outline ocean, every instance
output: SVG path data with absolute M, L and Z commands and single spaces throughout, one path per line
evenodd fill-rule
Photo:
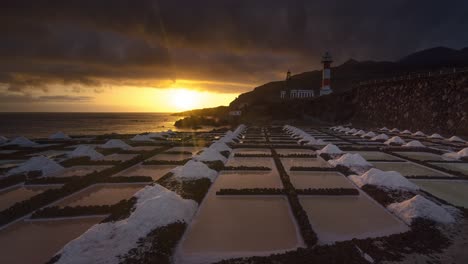
M 0 136 L 12 137 L 19 136 L 23 136 L 31 138 L 44 138 L 58 131 L 71 135 L 95 135 L 109 133 L 140 133 L 144 132 L 168 130 L 168 129 L 177 130 L 174 126 L 174 122 L 182 117 L 172 116 L 168 113 L 0 113 Z

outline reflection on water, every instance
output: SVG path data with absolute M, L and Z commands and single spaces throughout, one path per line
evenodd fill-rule
M 275 165 L 272 158 L 262 158 L 264 157 L 259 158 L 233 157 L 231 156 L 228 160 L 226 164 L 226 166 L 250 166 L 248 167 L 259 166 L 268 167 L 273 169 Z
M 114 176 L 126 176 L 130 177 L 135 176 L 146 176 L 150 177 L 155 181 L 157 180 L 169 172 L 174 168 L 177 167 L 174 165 L 139 165 L 141 164 L 134 166 Z
M 420 166 L 416 164 L 408 162 L 371 162 L 376 168 L 385 171 L 396 171 L 405 176 L 452 176 L 447 174 L 430 169 L 426 167 Z
M 324 172 L 302 171 L 291 171 L 289 173 L 290 179 L 295 188 L 301 189 L 314 188 L 354 188 L 350 181 L 341 174 L 337 172 Z
M 290 170 L 291 167 L 329 167 L 329 164 L 321 158 L 317 157 L 318 158 L 281 158 L 281 161 L 283 165 L 286 170 Z
M 277 171 L 275 169 L 271 171 L 222 171 L 216 181 L 216 186 L 218 189 L 225 188 L 241 189 L 246 188 L 283 188 L 282 183 Z
M 362 194 L 358 196 L 345 196 L 341 197 L 335 196 L 300 196 L 300 202 L 307 213 L 312 226 L 314 230 L 318 235 L 320 243 L 328 243 L 336 241 L 342 241 L 354 238 L 361 238 L 382 236 L 406 231 L 409 229 L 405 224 L 398 220 L 384 209 Z
M 137 184 L 124 185 L 118 184 L 120 185 L 99 185 L 90 187 L 83 191 L 73 195 L 61 201 L 58 205 L 61 206 L 78 206 L 101 205 L 110 205 L 115 204 L 124 199 L 127 199 L 133 196 L 134 193 L 141 189 L 145 185 Z
M 414 180 L 412 181 L 426 191 L 454 205 L 463 207 L 468 208 L 468 182 L 464 181 L 454 181 L 450 180 L 446 181 L 438 180 Z
M 29 264 L 44 263 L 50 259 L 56 253 L 68 242 L 82 234 L 93 225 L 101 221 L 102 217 L 95 217 L 91 218 L 46 221 L 20 221 L 0 231 L 0 253 L 1 263 L 25 263 Z
M 18 202 L 29 199 L 31 197 L 41 193 L 49 189 L 58 188 L 60 187 L 58 186 L 36 187 L 26 186 L 22 186 L 2 191 L 0 193 L 0 211 L 4 210 L 8 208 Z

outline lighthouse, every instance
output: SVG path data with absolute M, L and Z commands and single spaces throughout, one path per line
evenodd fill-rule
M 322 86 L 320 90 L 320 95 L 326 95 L 332 93 L 332 88 L 331 90 L 330 83 L 331 73 L 330 66 L 333 61 L 331 56 L 329 52 L 326 52 L 322 57 L 323 70 L 322 75 Z

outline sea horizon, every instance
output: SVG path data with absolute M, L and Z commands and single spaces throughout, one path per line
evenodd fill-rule
M 175 121 L 179 120 L 181 116 L 175 116 L 168 112 L 0 112 L 0 136 L 12 137 L 23 136 L 33 138 L 45 138 L 56 132 L 60 131 L 70 135 L 93 135 L 117 133 L 122 134 L 133 134 L 166 130 L 187 131 L 179 129 L 174 126 Z

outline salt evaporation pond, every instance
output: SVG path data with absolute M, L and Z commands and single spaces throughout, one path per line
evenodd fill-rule
M 137 154 L 123 154 L 113 153 L 115 154 L 108 155 L 104 157 L 101 159 L 99 160 L 114 161 L 127 161 L 132 159 L 139 155 Z
M 453 177 L 453 176 L 445 173 L 430 169 L 431 168 L 424 167 L 420 165 L 409 162 L 371 162 L 376 168 L 385 171 L 396 171 L 405 176 L 423 176 L 446 177 Z
M 281 161 L 285 169 L 289 171 L 292 167 L 329 167 L 328 163 L 318 156 L 317 158 L 281 158 Z
M 456 206 L 460 206 L 468 209 L 468 181 L 448 180 L 412 180 L 412 182 L 416 184 L 426 191 Z
M 131 148 L 132 151 L 153 151 L 153 150 L 161 148 L 163 146 L 136 146 Z
M 188 159 L 189 159 L 193 156 L 190 154 L 167 154 L 161 153 L 163 154 L 158 154 L 149 159 L 150 160 L 170 161 L 182 161 Z
M 399 160 L 403 161 L 403 160 L 397 157 L 383 152 L 377 151 L 349 151 L 349 153 L 357 154 L 361 155 L 364 159 L 369 160 Z
M 282 183 L 278 173 L 275 168 L 271 171 L 222 171 L 219 175 L 216 181 L 217 186 L 222 186 L 222 188 L 242 189 L 245 188 L 283 188 Z
M 435 161 L 443 160 L 442 156 L 433 153 L 425 152 L 393 152 L 400 155 L 406 157 L 413 159 L 420 160 L 437 160 Z
M 265 157 L 254 157 L 256 158 L 250 157 L 233 157 L 231 156 L 228 160 L 226 164 L 226 166 L 247 166 L 251 167 L 256 166 L 261 166 L 271 168 L 275 168 L 273 160 L 273 158 Z
M 103 217 L 91 217 L 87 218 L 59 220 L 19 221 L 4 229 L 0 230 L 0 253 L 1 263 L 9 264 L 18 263 L 26 263 L 30 264 L 41 263 L 45 263 L 66 244 L 79 236 L 92 226 L 103 220 Z
M 46 150 L 48 151 L 44 151 L 36 153 L 34 153 L 27 156 L 36 156 L 40 155 L 45 156 L 49 158 L 51 158 L 62 155 L 69 153 L 69 151 L 57 150 Z
M 345 176 L 338 172 L 312 171 L 292 171 L 288 173 L 291 181 L 294 187 L 298 189 L 317 188 L 354 188 L 353 184 L 348 180 Z
M 392 234 L 404 232 L 410 230 L 405 224 L 383 208 L 374 201 L 370 200 L 367 196 L 361 194 L 358 196 L 300 196 L 300 201 L 307 214 L 312 227 L 318 236 L 319 243 L 324 244 L 329 244 L 338 241 L 350 240 L 354 238 L 362 238 L 386 236 Z
M 48 177 L 56 177 L 60 178 L 64 177 L 83 176 L 87 175 L 94 172 L 99 172 L 112 167 L 113 166 L 103 165 L 81 165 L 77 166 L 74 166 L 66 168 L 62 171 L 49 175 Z
M 132 167 L 120 173 L 113 176 L 124 176 L 128 177 L 139 176 L 146 176 L 150 177 L 155 181 L 159 179 L 176 167 L 175 165 L 143 165 L 139 164 Z
M 315 151 L 310 149 L 276 149 L 276 152 L 281 155 L 287 155 L 300 154 L 304 154 L 311 155 L 315 154 Z
M 181 147 L 175 147 L 171 148 L 165 152 L 191 152 L 193 156 L 194 155 L 201 151 L 205 147 L 198 147 L 185 146 Z
M 26 200 L 30 198 L 47 190 L 61 187 L 60 185 L 40 186 L 26 186 L 22 185 L 22 186 L 15 187 L 0 191 L 0 212 L 10 207 L 16 203 Z
M 468 176 L 468 163 L 430 163 L 438 167 L 454 171 L 457 171 L 462 173 Z
M 266 148 L 235 148 L 237 149 L 233 149 L 233 153 L 236 154 L 241 154 L 258 155 L 271 155 L 271 150 Z
M 292 218 L 292 214 L 285 196 L 216 196 L 213 191 L 220 186 L 211 189 L 191 224 L 185 234 L 178 251 L 179 263 L 208 263 L 230 257 L 261 255 L 268 255 L 274 252 L 281 252 L 294 249 L 302 245 L 302 241 Z
M 74 194 L 66 198 L 58 203 L 58 205 L 63 207 L 68 206 L 80 206 L 103 205 L 111 205 L 115 204 L 124 199 L 128 199 L 132 197 L 132 195 L 145 186 L 145 184 L 98 184 L 90 187 L 80 192 Z

